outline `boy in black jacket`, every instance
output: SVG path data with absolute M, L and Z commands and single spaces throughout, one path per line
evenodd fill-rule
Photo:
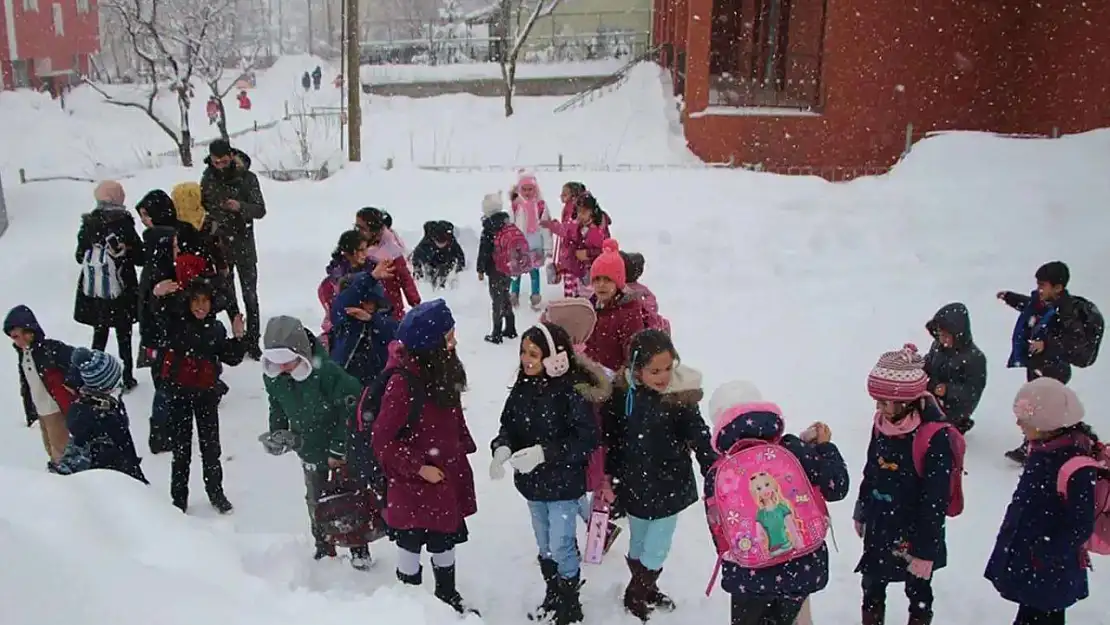
M 429 221 L 424 224 L 424 236 L 412 253 L 412 265 L 414 277 L 418 279 L 428 279 L 434 288 L 444 288 L 451 274 L 461 272 L 465 267 L 465 254 L 454 235 L 455 226 L 449 221 Z
M 501 344 L 504 338 L 513 339 L 518 336 L 515 326 L 515 316 L 511 302 L 510 291 L 511 277 L 498 271 L 494 262 L 495 240 L 501 229 L 511 224 L 511 217 L 504 210 L 500 194 L 489 194 L 484 197 L 482 205 L 483 214 L 482 231 L 476 266 L 480 281 L 488 276 L 488 286 L 492 304 L 492 332 L 483 339 L 489 343 Z
M 934 339 L 932 346 L 924 360 L 924 369 L 929 379 L 929 390 L 937 399 L 949 420 L 962 433 L 967 433 L 974 425 L 972 416 L 980 400 L 987 381 L 987 365 L 985 356 L 973 341 L 968 310 L 964 304 L 956 302 L 943 306 L 925 326 Z
M 171 474 L 171 495 L 174 505 L 183 511 L 187 511 L 192 450 L 193 421 L 196 421 L 206 491 L 214 508 L 222 514 L 229 513 L 233 508 L 223 491 L 218 406 L 227 388 L 220 379 L 223 364 L 233 366 L 242 362 L 248 346 L 242 339 L 244 332 L 242 317 L 237 317 L 233 323 L 233 338 L 228 338 L 226 328 L 214 316 L 219 304 L 213 302 L 217 291 L 207 278 L 194 278 L 179 295 L 171 296 L 164 300 L 167 328 L 165 347 L 160 351 L 159 376 L 169 412 L 168 421 L 173 456 Z

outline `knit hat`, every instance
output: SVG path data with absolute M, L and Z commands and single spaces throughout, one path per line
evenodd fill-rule
M 597 320 L 597 314 L 592 304 L 585 298 L 570 298 L 550 302 L 541 318 L 541 322 L 547 322 L 562 327 L 569 335 L 573 343 L 577 345 L 585 343 L 593 333 Z
M 99 183 L 94 190 L 94 199 L 99 202 L 120 206 L 124 205 L 125 199 L 125 192 L 122 186 L 118 181 L 112 180 L 106 180 Z
M 409 350 L 422 351 L 434 349 L 455 326 L 455 321 L 449 308 L 443 298 L 422 303 L 409 310 L 401 322 L 396 333 L 396 338 Z
M 924 370 L 924 360 L 919 354 L 915 345 L 908 343 L 900 350 L 883 353 L 868 376 L 867 387 L 870 396 L 875 399 L 902 402 L 907 402 L 915 400 L 927 391 L 928 378 Z
M 123 374 L 121 362 L 114 357 L 101 351 L 78 347 L 73 352 L 70 363 L 77 368 L 83 384 L 86 388 L 104 393 L 111 392 L 119 386 Z
M 1041 377 L 1028 382 L 1020 388 L 1014 399 L 1013 412 L 1019 423 L 1043 432 L 1050 432 L 1073 426 L 1083 421 L 1085 414 L 1084 408 L 1076 393 L 1070 388 L 1054 378 Z
M 483 216 L 488 218 L 500 212 L 503 212 L 504 208 L 500 192 L 485 195 L 482 202 L 482 210 Z
M 171 194 L 178 221 L 190 224 L 194 229 L 201 231 L 206 217 L 206 212 L 202 205 L 200 184 L 194 182 L 183 182 L 173 187 Z
M 728 410 L 733 407 L 762 401 L 761 391 L 752 383 L 744 380 L 735 380 L 723 384 L 714 391 L 709 402 L 710 415 L 712 422 L 716 423 L 721 416 Z
M 627 253 L 621 250 L 620 254 L 625 264 L 626 270 L 626 279 L 628 283 L 633 283 L 638 282 L 643 273 L 645 266 L 645 259 L 643 255 L 639 253 Z
M 624 289 L 627 283 L 627 276 L 625 263 L 619 252 L 619 244 L 617 240 L 609 238 L 603 242 L 601 255 L 592 263 L 590 274 L 591 280 L 601 276 L 613 281 L 619 289 Z

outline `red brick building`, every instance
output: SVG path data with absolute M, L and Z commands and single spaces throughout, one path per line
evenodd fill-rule
M 5 89 L 29 87 L 38 88 L 55 83 L 64 84 L 89 71 L 90 56 L 99 51 L 99 17 L 97 0 L 3 0 L 3 9 L 0 13 L 0 71 L 2 78 L 0 85 Z
M 654 39 L 685 103 L 683 119 L 688 146 L 704 160 L 754 166 L 786 173 L 814 173 L 834 179 L 884 170 L 896 161 L 909 141 L 933 130 L 976 130 L 1026 134 L 1074 133 L 1110 125 L 1110 2 L 1056 0 L 655 0 Z

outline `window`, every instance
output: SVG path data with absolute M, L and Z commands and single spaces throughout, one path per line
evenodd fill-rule
M 30 11 L 39 12 L 38 0 L 23 0 L 22 5 L 24 12 Z
M 89 0 L 77 0 L 76 5 L 78 14 L 87 14 L 90 9 Z
M 13 80 L 13 88 L 26 88 L 30 87 L 30 64 L 34 61 L 28 60 L 15 60 L 11 61 Z
M 715 3 L 712 25 L 710 59 L 710 105 L 719 106 L 784 108 L 811 110 L 821 105 L 820 73 L 824 38 L 826 0 L 719 0 Z
M 63 10 L 60 3 L 53 3 L 52 7 L 54 32 L 56 36 L 64 36 Z

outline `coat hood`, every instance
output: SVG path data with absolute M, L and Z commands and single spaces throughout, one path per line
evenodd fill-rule
M 28 306 L 22 305 L 18 305 L 10 310 L 4 319 L 3 328 L 5 335 L 10 334 L 14 329 L 19 328 L 28 329 L 34 331 L 37 339 L 45 338 L 42 329 L 33 312 Z
M 499 231 L 507 224 L 511 222 L 511 216 L 504 211 L 494 213 L 488 217 L 484 217 L 482 221 L 483 230 L 491 233 L 495 233 Z
M 403 344 L 398 339 L 390 342 L 388 349 L 388 357 L 385 369 L 398 368 L 412 369 L 411 364 L 411 359 Z
M 387 310 L 391 308 L 391 303 L 381 283 L 368 272 L 357 273 L 340 293 L 336 301 L 341 301 L 355 305 L 365 302 L 374 302 L 380 310 Z
M 380 239 L 377 245 L 369 246 L 367 251 L 369 258 L 378 261 L 393 260 L 405 257 L 407 253 L 403 242 L 398 235 L 388 227 L 382 227 L 381 232 Z
M 313 346 L 309 340 L 304 326 L 297 318 L 289 316 L 276 316 L 268 319 L 263 338 L 263 350 L 278 349 L 287 349 L 310 362 L 314 359 Z
M 576 364 L 586 371 L 591 381 L 581 382 L 575 385 L 576 391 L 590 403 L 601 403 L 606 401 L 611 397 L 613 390 L 612 373 L 606 370 L 603 366 L 582 354 L 578 354 L 574 356 Z
M 154 227 L 174 226 L 177 220 L 175 206 L 170 196 L 160 189 L 155 189 L 146 194 L 136 205 L 136 211 L 145 211 Z
M 971 328 L 969 311 L 963 303 L 955 302 L 946 305 L 939 309 L 930 321 L 926 323 L 926 329 L 930 334 L 935 336 L 938 330 L 943 330 L 953 335 L 957 345 L 970 345 L 974 343 Z
M 662 402 L 673 405 L 696 406 L 704 396 L 704 391 L 702 387 L 702 375 L 700 371 L 680 363 L 676 366 L 670 386 L 662 395 Z M 613 381 L 613 390 L 624 392 L 628 390 L 630 372 L 627 368 L 615 375 Z
M 364 267 L 354 267 L 347 258 L 341 256 L 333 256 L 329 261 L 325 269 L 326 275 L 331 278 L 341 278 L 366 268 Z
M 252 162 L 250 157 L 244 152 L 236 148 L 232 148 L 231 151 L 235 170 L 246 171 L 250 170 Z M 211 166 L 211 157 L 207 156 L 204 160 L 205 165 L 214 170 Z
M 715 415 L 711 440 L 713 448 L 720 453 L 725 453 L 739 441 L 745 439 L 774 440 L 783 436 L 785 425 L 780 407 L 772 402 L 755 401 L 731 406 Z
M 134 228 L 134 217 L 124 206 L 120 205 L 98 202 L 93 211 L 82 215 L 82 225 L 87 228 L 98 232 L 104 228 L 115 224 L 124 223 Z

